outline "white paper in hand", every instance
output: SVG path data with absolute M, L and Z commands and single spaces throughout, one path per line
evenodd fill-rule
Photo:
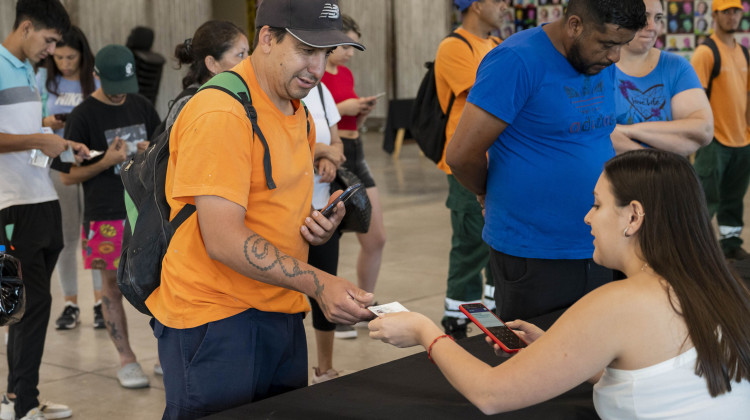
M 367 308 L 372 312 L 378 316 L 380 316 L 389 313 L 404 312 L 408 312 L 410 311 L 398 302 L 391 302 L 393 303 L 382 304 L 384 305 L 371 306 Z

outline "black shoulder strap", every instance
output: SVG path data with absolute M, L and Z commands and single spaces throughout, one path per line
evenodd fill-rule
M 741 44 L 740 45 L 740 46 L 745 57 L 746 62 L 750 67 L 750 53 L 748 50 L 748 48 Z
M 257 112 L 252 103 L 252 98 L 248 87 L 243 78 L 233 71 L 226 71 L 225 73 L 234 75 L 244 85 L 245 91 L 233 92 L 225 87 L 206 83 L 201 89 L 207 88 L 216 89 L 224 92 L 236 99 L 241 103 L 252 126 L 254 134 L 259 138 L 264 148 L 264 154 L 263 158 L 264 170 L 267 186 L 271 190 L 276 188 L 272 175 L 272 169 L 270 151 L 267 140 L 257 124 Z
M 190 204 L 186 204 L 170 222 L 169 222 L 175 232 L 179 226 L 191 215 L 195 212 L 196 208 L 195 205 Z
M 451 32 L 450 34 L 446 36 L 446 38 L 449 37 L 456 38 L 462 40 L 469 48 L 473 53 L 473 49 L 471 45 L 467 39 L 458 33 L 456 32 Z
M 456 38 L 462 40 L 469 48 L 473 53 L 473 49 L 471 45 L 467 39 L 461 35 L 454 31 L 449 34 L 446 38 L 449 37 Z M 449 116 L 452 109 L 453 104 L 455 100 L 455 96 L 452 92 L 451 95 L 445 114 L 447 116 Z
M 321 83 L 318 83 L 317 88 L 319 94 L 319 98 L 323 109 L 325 118 L 327 123 L 330 125 L 330 120 L 328 119 L 327 112 L 324 99 L 323 96 L 323 92 Z
M 712 52 L 714 63 L 712 69 L 706 89 L 706 96 L 710 99 L 713 81 L 720 74 L 721 68 L 721 57 L 719 52 L 718 47 L 713 39 L 709 37 L 705 39 L 704 45 L 710 48 Z

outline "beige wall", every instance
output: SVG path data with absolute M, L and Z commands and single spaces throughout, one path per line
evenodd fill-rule
M 341 12 L 352 16 L 360 26 L 363 42 L 368 49 L 364 52 L 355 54 L 349 66 L 354 74 L 357 93 L 362 96 L 386 91 L 388 99 L 398 99 L 414 97 L 425 71 L 424 62 L 433 60 L 439 42 L 448 33 L 450 26 L 451 0 L 339 0 Z M 372 117 L 386 117 L 387 101 L 382 101 L 373 112 Z
M 424 72 L 424 62 L 433 60 L 437 45 L 450 29 L 451 0 L 339 0 L 342 12 L 350 15 L 359 23 L 362 33 L 362 41 L 368 49 L 364 52 L 357 52 L 350 63 L 355 79 L 357 94 L 372 95 L 385 91 L 388 99 L 414 97 Z M 166 114 L 167 103 L 179 93 L 184 70 L 174 70 L 175 62 L 172 58 L 174 46 L 190 36 L 200 24 L 211 18 L 235 20 L 242 25 L 246 15 L 246 0 L 62 0 L 70 12 L 72 20 L 84 30 L 95 52 L 101 47 L 110 43 L 124 44 L 131 29 L 138 25 L 149 26 L 155 29 L 155 41 L 153 49 L 168 58 L 163 77 L 157 102 L 157 109 L 162 117 Z M 15 12 L 15 0 L 0 0 L 0 37 L 4 38 L 10 32 Z M 387 100 L 382 100 L 371 116 L 385 118 L 387 109 Z
M 163 75 L 157 100 L 157 110 L 162 117 L 166 116 L 168 102 L 182 90 L 181 85 L 184 70 L 174 70 L 176 62 L 172 58 L 175 45 L 190 37 L 199 25 L 210 18 L 212 13 L 211 0 L 62 0 L 70 14 L 72 22 L 81 27 L 88 39 L 95 54 L 102 47 L 111 43 L 124 44 L 132 28 L 139 25 L 152 27 L 155 31 L 155 38 L 152 50 L 161 54 L 168 59 Z M 3 40 L 11 30 L 15 14 L 15 0 L 0 0 L 0 36 Z

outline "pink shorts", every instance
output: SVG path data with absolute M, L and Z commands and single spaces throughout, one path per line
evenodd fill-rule
M 113 220 L 111 221 L 100 221 L 84 222 L 82 229 L 82 241 L 83 261 L 85 269 L 116 270 L 119 264 L 121 252 L 121 248 L 124 229 L 124 220 Z

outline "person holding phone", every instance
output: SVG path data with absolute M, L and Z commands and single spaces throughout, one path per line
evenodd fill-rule
M 343 166 L 355 174 L 363 183 L 372 207 L 370 227 L 367 233 L 356 233 L 361 247 L 357 263 L 357 274 L 359 287 L 369 292 L 374 292 L 379 273 L 386 237 L 380 200 L 378 190 L 365 159 L 362 142 L 358 131 L 377 102 L 377 96 L 359 97 L 354 90 L 354 81 L 352 73 L 345 65 L 353 56 L 354 48 L 345 44 L 335 49 L 328 58 L 322 82 L 328 87 L 336 102 L 341 118 L 337 127 L 344 146 L 345 161 Z M 359 26 L 350 16 L 342 15 L 344 33 L 357 42 L 361 37 Z M 338 325 L 335 334 L 337 338 L 356 338 L 357 332 L 350 326 Z
M 43 126 L 52 128 L 56 134 L 63 137 L 66 117 L 71 111 L 99 87 L 99 83 L 94 77 L 94 58 L 85 35 L 78 26 L 73 26 L 56 45 L 55 53 L 45 59 L 37 74 L 37 84 L 42 100 Z M 64 246 L 58 258 L 56 270 L 63 293 L 65 302 L 64 310 L 56 320 L 56 329 L 73 329 L 80 323 L 80 311 L 77 300 L 78 265 L 76 255 L 80 238 L 80 228 L 83 218 L 83 194 L 80 184 L 68 185 L 63 184 L 57 171 L 51 171 L 50 175 L 59 198 L 62 216 Z M 94 299 L 93 316 L 93 327 L 97 329 L 105 328 L 101 304 L 102 292 L 102 281 L 98 271 L 92 271 Z
M 745 418 L 750 410 L 750 328 L 750 292 L 746 285 L 732 275 L 714 234 L 700 183 L 688 160 L 676 154 L 654 149 L 627 152 L 608 161 L 595 187 L 593 206 L 584 219 L 591 229 L 595 249 L 592 257 L 597 263 L 623 272 L 627 278 L 598 287 L 570 307 L 546 333 L 524 321 L 507 322 L 528 345 L 507 362 L 491 368 L 445 337 L 440 328 L 423 315 L 412 312 L 388 314 L 369 323 L 371 337 L 403 348 L 421 344 L 454 387 L 486 414 L 512 410 L 549 400 L 588 379 L 594 383 L 594 405 L 601 418 Z

